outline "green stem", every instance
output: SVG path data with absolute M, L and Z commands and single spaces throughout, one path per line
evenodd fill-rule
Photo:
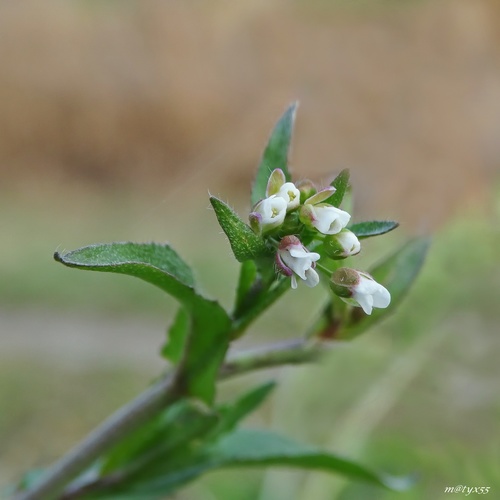
M 321 264 L 318 262 L 316 262 L 316 268 L 322 272 L 323 274 L 329 278 L 331 277 L 332 273 L 332 271 L 322 264 Z
M 50 500 L 60 497 L 63 488 L 80 473 L 87 468 L 101 455 L 150 418 L 175 401 L 183 397 L 182 386 L 175 371 L 166 375 L 156 383 L 113 414 L 50 468 L 38 483 L 28 490 L 17 494 L 14 500 Z M 226 361 L 221 367 L 219 374 L 220 380 L 259 369 L 311 361 L 318 358 L 325 346 L 309 340 L 294 340 L 260 348 L 251 352 L 229 355 Z

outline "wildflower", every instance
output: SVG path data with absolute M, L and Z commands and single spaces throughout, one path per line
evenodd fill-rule
M 313 227 L 321 233 L 327 235 L 337 234 L 347 225 L 350 219 L 350 215 L 346 212 L 340 209 L 323 202 L 327 199 L 335 192 L 335 188 L 331 187 L 327 187 L 312 196 L 306 200 L 300 210 L 300 220 L 306 225 Z
M 288 212 L 298 207 L 300 203 L 300 192 L 292 182 L 286 182 L 286 178 L 285 175 L 281 169 L 275 169 L 271 174 L 269 178 L 266 190 L 266 196 L 269 197 L 275 195 L 284 199 L 287 203 L 287 212 Z
M 316 286 L 319 282 L 319 277 L 315 269 L 315 261 L 319 260 L 320 256 L 318 253 L 308 251 L 296 236 L 289 235 L 281 239 L 276 256 L 276 262 L 280 271 L 287 276 L 291 276 L 291 285 L 293 289 L 297 289 L 297 283 L 296 276 L 298 276 L 303 280 L 307 286 L 312 287 Z
M 287 207 L 287 203 L 285 199 L 276 195 L 272 195 L 262 200 L 255 206 L 254 211 L 249 215 L 251 225 L 254 230 L 258 234 L 269 231 L 281 225 L 285 219 Z
M 324 240 L 324 247 L 326 255 L 333 259 L 343 259 L 359 253 L 361 248 L 360 242 L 354 233 L 347 229 L 342 229 L 339 233 L 327 236 Z
M 298 207 L 300 203 L 300 193 L 299 191 L 292 182 L 288 182 L 283 184 L 276 195 L 276 196 L 281 197 L 287 202 L 287 212 L 292 210 Z
M 384 287 L 375 281 L 369 274 L 349 268 L 341 268 L 334 272 L 331 279 L 330 286 L 335 294 L 336 294 L 344 301 L 352 305 L 361 307 L 366 314 L 370 315 L 372 311 L 373 307 L 380 308 L 385 308 L 390 304 L 391 298 L 389 291 Z

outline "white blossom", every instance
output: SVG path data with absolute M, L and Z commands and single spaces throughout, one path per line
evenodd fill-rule
M 291 285 L 293 289 L 297 288 L 297 276 L 303 280 L 307 286 L 312 287 L 316 286 L 319 282 L 319 277 L 314 268 L 316 262 L 321 256 L 317 253 L 308 251 L 296 236 L 286 236 L 281 241 L 276 256 L 276 262 L 280 271 L 287 276 L 291 276 Z
M 276 195 L 272 195 L 262 200 L 255 206 L 254 210 L 250 215 L 252 227 L 258 227 L 261 232 L 265 232 L 273 229 L 281 225 L 285 219 L 287 208 L 287 203 L 285 199 Z
M 340 268 L 332 275 L 332 279 L 330 285 L 333 291 L 338 295 L 346 302 L 355 306 L 361 307 L 366 314 L 370 315 L 373 308 L 385 308 L 389 306 L 391 299 L 389 291 L 383 286 L 374 280 L 369 274 L 349 268 Z

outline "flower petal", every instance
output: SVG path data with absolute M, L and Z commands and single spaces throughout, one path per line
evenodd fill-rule
M 366 314 L 371 315 L 372 309 L 374 304 L 374 300 L 372 295 L 368 294 L 360 294 L 356 292 L 355 291 L 352 298 L 361 306 L 363 310 Z
M 312 268 L 310 268 L 305 273 L 306 277 L 305 284 L 309 287 L 315 287 L 319 282 L 319 276 L 317 272 Z
M 322 189 L 310 197 L 306 200 L 305 200 L 304 204 L 308 204 L 315 205 L 320 203 L 324 201 L 330 197 L 336 190 L 336 188 L 332 186 L 328 186 L 328 187 Z
M 277 194 L 281 187 L 285 184 L 286 180 L 285 174 L 280 168 L 273 170 L 270 176 L 268 182 L 266 189 L 266 197 Z
M 300 192 L 292 182 L 287 182 L 282 185 L 276 195 L 284 198 L 287 203 L 287 212 L 296 208 L 300 205 Z

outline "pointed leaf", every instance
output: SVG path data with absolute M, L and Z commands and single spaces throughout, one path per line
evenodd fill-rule
M 299 103 L 295 102 L 289 106 L 275 126 L 272 132 L 258 168 L 255 181 L 252 189 L 251 202 L 252 206 L 262 199 L 266 197 L 266 189 L 269 177 L 272 171 L 278 168 L 282 170 L 287 181 L 292 180 L 288 168 L 288 159 L 297 107 Z
M 180 307 L 173 322 L 169 328 L 167 340 L 161 351 L 162 356 L 175 364 L 179 362 L 182 356 L 186 344 L 190 329 L 190 318 L 188 313 L 185 308 Z
M 194 287 L 194 279 L 190 268 L 168 244 L 119 242 L 118 243 L 90 245 L 62 254 L 55 252 L 54 256 L 55 260 L 69 267 L 126 274 L 138 277 L 159 287 L 168 293 L 173 286 L 173 280 L 189 287 Z
M 209 471 L 222 468 L 248 466 L 276 466 L 295 467 L 341 474 L 352 480 L 363 481 L 397 491 L 408 488 L 412 483 L 411 479 L 395 477 L 376 472 L 353 461 L 325 452 L 314 447 L 300 444 L 292 440 L 269 431 L 251 430 L 237 430 L 223 438 L 199 456 L 198 460 L 183 468 L 166 470 L 145 482 L 134 486 L 134 491 L 140 491 L 147 495 L 159 495 L 171 493 L 184 484 Z
M 380 486 L 395 490 L 405 489 L 412 483 L 406 478 L 399 478 L 376 472 L 353 461 L 324 451 L 311 446 L 302 444 L 270 431 L 242 429 L 235 432 L 223 438 L 211 451 L 212 459 L 218 467 L 253 466 L 261 466 L 272 465 L 304 468 L 342 474 L 352 480 L 365 481 Z
M 233 252 L 237 260 L 241 262 L 254 259 L 268 251 L 262 239 L 254 233 L 252 229 L 240 219 L 230 207 L 216 197 L 211 196 L 210 200 L 215 212 L 219 223 L 229 240 Z
M 67 266 L 85 270 L 117 273 L 135 276 L 155 285 L 179 300 L 189 312 L 191 318 L 189 335 L 179 375 L 186 390 L 186 395 L 192 395 L 210 403 L 215 393 L 215 380 L 229 343 L 229 334 L 231 327 L 231 322 L 226 312 L 217 302 L 205 298 L 198 294 L 191 285 L 192 279 L 187 267 L 169 246 L 155 244 L 113 243 L 84 247 L 65 254 L 55 253 L 55 259 Z
M 239 338 L 249 325 L 256 319 L 282 295 L 291 288 L 289 279 L 282 278 L 275 281 L 269 289 L 264 289 L 261 291 L 256 291 L 256 295 L 251 302 L 251 306 L 244 310 L 233 320 L 232 338 Z
M 261 405 L 276 385 L 276 383 L 272 381 L 259 386 L 246 393 L 234 402 L 230 403 L 219 408 L 221 419 L 214 431 L 214 435 L 220 436 L 233 430 L 241 420 Z
M 358 238 L 358 239 L 362 239 L 378 235 L 384 234 L 391 231 L 399 226 L 399 223 L 394 221 L 365 221 L 367 222 L 356 223 L 347 228 L 354 233 Z
M 367 315 L 358 307 L 352 309 L 350 322 L 338 332 L 340 338 L 353 338 L 361 333 L 383 317 L 393 312 L 409 290 L 419 273 L 425 260 L 430 244 L 430 237 L 420 237 L 409 241 L 393 254 L 374 267 L 370 272 L 374 279 L 388 289 L 391 295 L 391 303 L 387 309 L 374 309 L 371 315 Z
M 324 202 L 332 205 L 336 207 L 340 206 L 348 189 L 349 185 L 350 172 L 349 169 L 344 169 L 338 174 L 336 178 L 332 181 L 331 186 L 336 189 L 335 193 L 329 198 Z

